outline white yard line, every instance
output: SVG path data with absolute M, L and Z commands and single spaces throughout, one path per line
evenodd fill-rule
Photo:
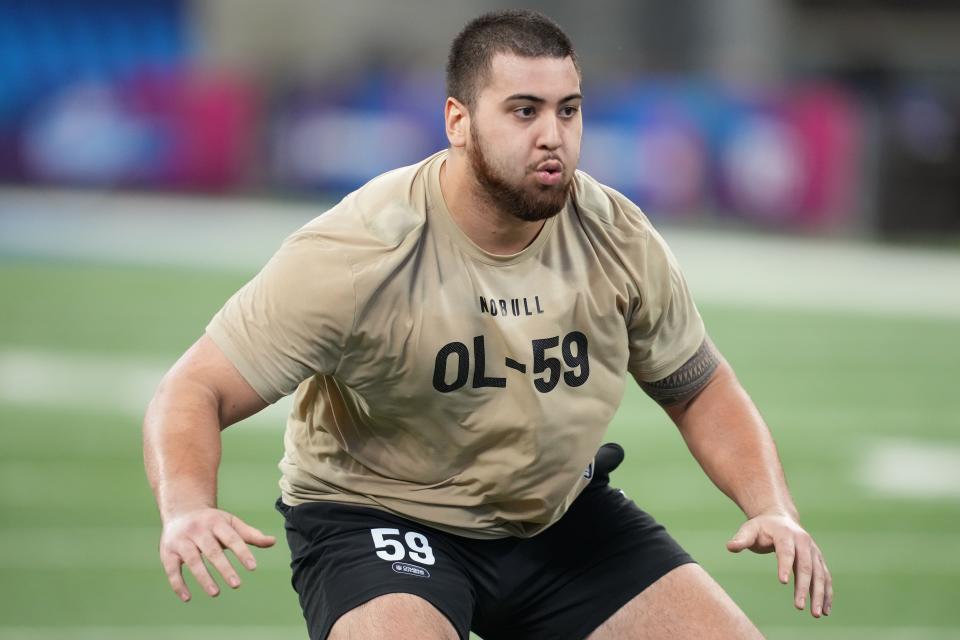
M 960 499 L 960 445 L 953 443 L 923 441 L 901 438 L 876 441 L 868 444 L 860 467 L 858 479 L 863 486 L 876 493 L 908 498 L 923 498 Z
M 142 414 L 168 365 L 129 358 L 115 358 L 103 355 L 22 350 L 0 350 L 0 401 L 15 405 L 67 407 L 65 408 L 100 410 L 125 414 Z
M 16 406 L 62 408 L 115 414 L 133 418 L 141 418 L 163 375 L 172 363 L 117 357 L 100 354 L 28 350 L 0 350 L 0 402 Z M 291 399 L 285 398 L 250 419 L 245 423 L 282 430 L 291 405 Z
M 0 190 L 0 258 L 18 256 L 143 265 L 169 265 L 253 272 L 263 265 L 285 236 L 323 211 L 330 203 L 300 204 L 239 199 L 120 195 L 96 192 L 8 189 Z M 839 240 L 753 235 L 713 230 L 689 230 L 666 227 L 661 230 L 678 257 L 698 301 L 792 309 L 817 309 L 960 318 L 960 253 L 883 246 Z

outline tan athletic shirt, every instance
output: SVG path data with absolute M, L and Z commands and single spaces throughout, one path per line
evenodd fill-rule
M 440 152 L 420 163 L 379 176 L 291 235 L 258 275 L 234 295 L 208 324 L 207 332 L 259 395 L 270 404 L 295 391 L 280 468 L 282 499 L 289 504 L 326 500 L 374 506 L 453 533 L 473 537 L 532 536 L 558 520 L 589 480 L 592 459 L 623 395 L 627 371 L 640 381 L 655 381 L 670 375 L 695 353 L 704 338 L 704 326 L 670 250 L 637 207 L 622 195 L 577 171 L 568 203 L 522 252 L 508 256 L 491 255 L 472 243 L 452 219 L 440 191 L 439 172 L 448 152 Z

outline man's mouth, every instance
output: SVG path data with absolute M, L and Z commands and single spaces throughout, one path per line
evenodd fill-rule
M 548 186 L 558 185 L 561 180 L 563 175 L 563 166 L 561 162 L 557 160 L 547 160 L 537 165 L 535 169 L 535 174 L 538 181 L 541 185 Z

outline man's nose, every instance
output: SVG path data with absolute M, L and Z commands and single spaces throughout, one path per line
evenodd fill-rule
M 559 118 L 554 115 L 549 115 L 544 117 L 539 131 L 538 148 L 548 149 L 552 150 L 560 147 L 562 143 Z

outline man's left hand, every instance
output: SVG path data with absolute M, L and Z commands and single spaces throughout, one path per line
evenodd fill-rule
M 776 551 L 779 579 L 782 584 L 788 584 L 791 568 L 795 574 L 795 606 L 801 610 L 805 608 L 806 596 L 810 594 L 811 613 L 816 618 L 830 614 L 833 598 L 832 578 L 819 548 L 809 534 L 791 516 L 784 514 L 762 514 L 752 518 L 742 525 L 736 534 L 727 544 L 727 550 L 737 553 L 746 548 L 758 554 Z

